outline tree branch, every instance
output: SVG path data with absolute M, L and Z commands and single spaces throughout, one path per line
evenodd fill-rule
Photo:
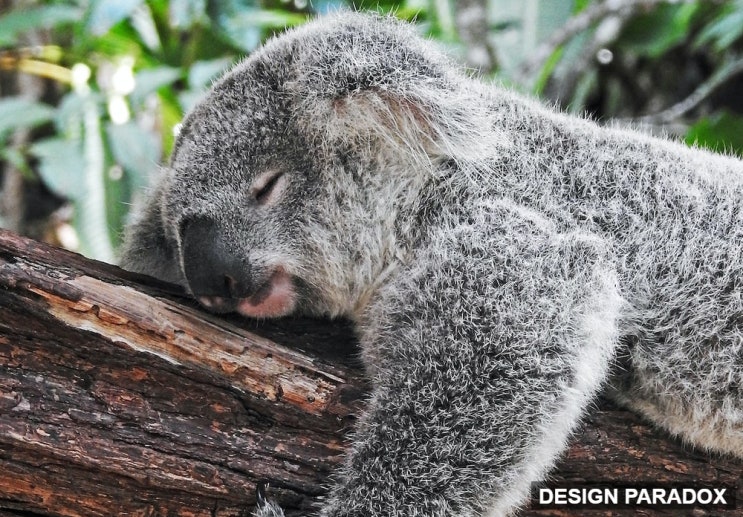
M 462 0 L 457 4 L 455 18 L 457 30 L 460 38 L 467 48 L 467 64 L 485 74 L 489 74 L 497 70 L 498 64 L 496 52 L 489 40 L 487 2 L 483 0 Z
M 695 108 L 731 78 L 743 72 L 743 58 L 735 56 L 729 59 L 723 66 L 718 69 L 704 82 L 699 85 L 688 97 L 668 108 L 660 112 L 632 119 L 623 119 L 622 122 L 628 122 L 655 125 L 669 124 L 676 121 Z
M 3 516 L 140 515 L 246 516 L 255 502 L 255 484 L 266 481 L 271 485 L 267 496 L 278 500 L 290 515 L 308 515 L 313 502 L 325 493 L 330 474 L 343 458 L 347 432 L 362 405 L 366 384 L 355 358 L 358 354 L 350 327 L 343 323 L 290 318 L 275 322 L 255 322 L 206 314 L 171 286 L 0 230 L 0 512 Z M 551 480 L 598 481 L 613 483 L 671 482 L 738 485 L 738 500 L 743 502 L 743 461 L 691 451 L 641 422 L 639 418 L 604 401 L 590 415 Z M 613 515 L 670 515 L 661 511 L 631 509 L 612 511 Z M 560 510 L 527 511 L 523 515 L 570 515 Z M 733 510 L 714 515 L 735 515 Z

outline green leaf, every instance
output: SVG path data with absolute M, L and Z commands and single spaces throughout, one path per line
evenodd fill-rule
M 125 181 L 130 175 L 126 173 L 122 174 L 122 169 L 117 166 L 113 166 L 108 169 L 108 174 L 104 175 L 105 206 L 107 237 L 110 242 L 115 248 L 119 246 L 130 205 L 132 188 L 130 181 Z
M 191 66 L 188 73 L 188 84 L 191 89 L 202 89 L 209 86 L 211 81 L 223 73 L 235 61 L 231 58 L 220 58 L 218 59 L 203 61 L 198 61 Z
M 540 71 L 534 85 L 534 94 L 541 95 L 550 77 L 563 56 L 565 46 L 560 46 L 551 54 Z
M 249 0 L 227 0 L 223 2 L 217 2 L 210 4 L 210 15 L 223 35 L 234 45 L 240 49 L 249 52 L 253 50 L 260 44 L 263 29 L 280 29 L 301 24 L 306 20 L 306 15 L 276 9 L 270 10 L 257 7 L 257 2 Z
M 116 61 L 123 56 L 130 56 L 139 59 L 146 45 L 140 38 L 139 34 L 131 27 L 127 24 L 117 24 L 109 29 L 105 34 L 90 41 L 90 52 L 96 55 L 101 55 L 110 56 L 112 61 Z
M 7 147 L 3 149 L 0 149 L 0 159 L 7 162 L 18 171 L 20 171 L 24 178 L 29 181 L 38 181 L 38 179 L 29 165 L 23 153 L 17 147 Z
M 52 120 L 54 116 L 54 109 L 45 104 L 27 99 L 22 97 L 8 97 L 10 98 L 0 99 L 0 142 L 2 142 L 7 134 L 17 129 L 24 128 L 31 128 Z
M 189 28 L 199 22 L 203 21 L 206 17 L 206 0 L 171 0 L 169 4 L 169 14 L 170 22 L 173 27 L 181 29 Z
M 162 89 L 158 94 L 160 105 L 158 125 L 162 128 L 161 130 L 163 149 L 163 155 L 170 155 L 175 139 L 173 131 L 174 127 L 182 121 L 183 117 L 183 112 L 176 96 L 172 89 Z
M 133 189 L 139 189 L 149 184 L 149 178 L 155 174 L 161 157 L 161 147 L 157 137 L 141 128 L 134 121 L 119 125 L 113 124 L 107 124 L 106 131 L 110 148 L 114 159 L 129 173 Z
M 178 93 L 177 97 L 179 105 L 184 113 L 188 113 L 202 100 L 206 97 L 207 92 L 202 89 L 198 89 L 194 90 L 191 89 Z
M 183 71 L 179 68 L 165 66 L 161 66 L 156 68 L 140 70 L 135 77 L 135 89 L 132 93 L 132 99 L 135 104 L 142 104 L 147 96 L 161 88 L 169 85 L 181 78 Z
M 0 46 L 13 46 L 18 44 L 17 37 L 30 30 L 42 28 L 47 29 L 79 21 L 83 15 L 83 10 L 78 7 L 69 5 L 49 5 L 32 8 L 12 10 L 0 17 Z
M 146 3 L 143 7 L 134 11 L 131 16 L 131 23 L 132 27 L 136 32 L 143 44 L 152 51 L 158 51 L 162 49 L 162 46 L 153 13 Z
M 82 118 L 86 100 L 84 97 L 75 92 L 71 92 L 64 96 L 59 105 L 55 117 L 55 124 L 59 133 L 69 139 L 73 140 L 82 138 Z
M 702 119 L 691 127 L 688 131 L 685 137 L 686 142 L 693 145 L 699 145 L 717 151 L 735 151 L 739 156 L 743 156 L 743 117 L 731 114 L 725 111 L 721 111 L 714 114 L 713 116 Z
M 106 34 L 113 26 L 122 20 L 130 16 L 135 9 L 144 2 L 141 0 L 99 0 L 92 3 L 92 9 L 87 24 L 88 31 L 94 35 L 99 36 Z
M 697 3 L 685 3 L 683 4 L 662 4 L 650 13 L 636 18 L 624 29 L 621 40 L 625 48 L 639 54 L 648 56 L 655 59 L 686 39 L 691 30 L 691 22 L 699 7 Z
M 598 73 L 596 69 L 590 69 L 587 73 L 583 74 L 578 81 L 568 106 L 568 110 L 570 113 L 577 114 L 584 112 L 590 95 L 596 88 L 598 81 Z
M 101 125 L 100 105 L 94 98 L 88 97 L 84 105 L 82 121 L 83 135 L 81 146 L 84 168 L 82 174 L 84 179 L 78 186 L 78 192 L 73 204 L 75 211 L 74 226 L 80 237 L 81 251 L 89 257 L 105 261 L 113 261 L 113 249 L 110 237 L 109 222 L 107 218 L 105 178 L 110 166 L 103 139 L 103 131 Z
M 726 49 L 743 36 L 743 2 L 737 2 L 728 8 L 701 32 L 695 42 L 695 46 L 701 46 L 713 41 L 714 48 L 718 51 L 722 51 Z
M 312 7 L 315 13 L 324 14 L 338 11 L 340 9 L 346 8 L 347 4 L 342 0 L 314 0 L 312 3 Z M 411 10 L 420 11 L 429 6 L 428 0 L 407 0 L 399 9 L 404 11 Z
M 84 176 L 86 168 L 82 150 L 79 142 L 61 138 L 50 138 L 39 141 L 31 146 L 30 152 L 40 160 L 39 173 L 45 185 L 58 195 L 74 200 L 78 198 L 84 194 Z
M 221 27 L 223 33 L 231 45 L 233 45 L 244 52 L 251 52 L 259 46 L 260 42 L 260 30 L 254 26 L 241 26 L 238 20 L 232 20 Z
M 587 8 L 591 3 L 591 0 L 575 0 L 573 8 L 573 14 L 576 14 L 581 12 Z

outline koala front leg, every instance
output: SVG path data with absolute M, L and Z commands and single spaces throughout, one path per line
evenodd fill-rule
M 618 338 L 618 318 L 622 305 L 605 244 L 593 236 L 554 233 L 546 222 L 511 207 L 494 205 L 484 208 L 466 224 L 440 232 L 395 283 L 387 287 L 371 309 L 362 344 L 373 367 L 374 390 L 367 413 L 360 420 L 350 456 L 322 516 L 447 516 L 508 515 L 526 500 L 531 482 L 541 478 L 564 448 L 571 430 L 606 376 Z
M 622 303 L 603 241 L 581 234 L 558 234 L 536 216 L 531 218 L 513 207 L 496 205 L 483 208 L 465 224 L 438 232 L 394 282 L 386 286 L 370 308 L 362 332 L 362 344 L 374 386 L 366 413 L 360 418 L 349 457 L 320 513 L 327 517 L 410 517 L 508 515 L 525 502 L 531 482 L 540 479 L 562 451 L 583 410 L 604 380 L 617 342 L 619 313 Z

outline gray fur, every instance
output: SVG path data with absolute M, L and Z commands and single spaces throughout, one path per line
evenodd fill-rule
M 188 264 L 201 258 L 201 236 L 214 229 L 220 268 L 237 268 L 247 305 L 205 292 L 193 292 L 209 306 L 267 317 L 290 311 L 354 319 L 374 389 L 354 436 L 352 451 L 320 513 L 325 516 L 443 516 L 508 515 L 524 503 L 529 484 L 548 472 L 596 391 L 607 384 L 617 399 L 690 443 L 708 449 L 743 456 L 743 162 L 554 112 L 535 102 L 467 77 L 406 25 L 384 18 L 345 14 L 320 19 L 270 41 L 216 83 L 208 97 L 186 118 L 170 165 L 128 233 L 122 261 L 127 268 L 188 284 Z M 275 170 L 284 174 L 265 201 L 253 198 Z M 275 505 L 265 505 L 256 516 L 276 515 Z M 197 219 L 208 223 L 197 233 L 187 229 Z M 277 287 L 281 275 L 289 275 L 290 287 Z M 214 270 L 220 282 L 229 275 Z

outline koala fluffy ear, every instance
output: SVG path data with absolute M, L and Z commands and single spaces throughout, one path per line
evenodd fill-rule
M 287 89 L 294 100 L 296 119 L 308 128 L 307 135 L 317 135 L 317 145 L 357 149 L 377 142 L 397 153 L 406 153 L 414 159 L 459 158 L 469 155 L 483 147 L 470 145 L 474 138 L 493 127 L 486 109 L 479 113 L 472 107 L 484 104 L 472 101 L 472 95 L 480 95 L 434 46 L 421 41 L 410 27 L 391 20 L 370 24 L 368 19 L 347 15 L 336 19 L 339 28 L 330 31 L 330 36 L 321 38 L 296 38 L 305 44 L 295 47 L 294 76 L 287 84 Z
M 402 91 L 398 88 L 371 86 L 329 96 L 317 96 L 311 101 L 305 96 L 301 113 L 304 120 L 311 130 L 307 133 L 319 135 L 317 144 L 345 149 L 368 146 L 370 142 L 376 142 L 394 152 L 401 158 L 406 155 L 417 160 L 456 159 L 466 156 L 473 160 L 473 153 L 482 147 L 469 145 L 471 141 L 479 135 L 482 128 L 493 127 L 486 121 L 477 121 L 478 114 L 469 109 L 460 109 L 455 98 L 459 93 L 444 90 L 426 91 L 422 88 L 414 88 L 415 91 Z
M 304 96 L 301 118 L 309 127 L 308 134 L 318 135 L 317 144 L 345 149 L 359 149 L 377 143 L 392 152 L 400 159 L 407 156 L 415 161 L 453 160 L 459 162 L 486 160 L 499 148 L 498 142 L 506 143 L 504 135 L 499 133 L 492 121 L 492 114 L 483 109 L 480 113 L 471 106 L 478 106 L 465 98 L 472 93 L 445 86 L 420 83 L 400 83 L 396 87 L 370 86 L 328 96 Z M 473 144 L 487 140 L 495 144 L 490 147 Z M 379 151 L 369 148 L 373 154 Z
M 441 143 L 446 135 L 440 134 L 440 126 L 437 122 L 433 112 L 435 107 L 427 104 L 423 99 L 403 95 L 397 92 L 371 88 L 352 92 L 332 98 L 320 99 L 312 106 L 312 111 L 307 113 L 315 130 L 320 130 L 320 141 L 343 148 L 358 147 L 359 143 L 367 142 L 371 139 L 395 151 L 403 151 L 431 156 L 442 154 Z

